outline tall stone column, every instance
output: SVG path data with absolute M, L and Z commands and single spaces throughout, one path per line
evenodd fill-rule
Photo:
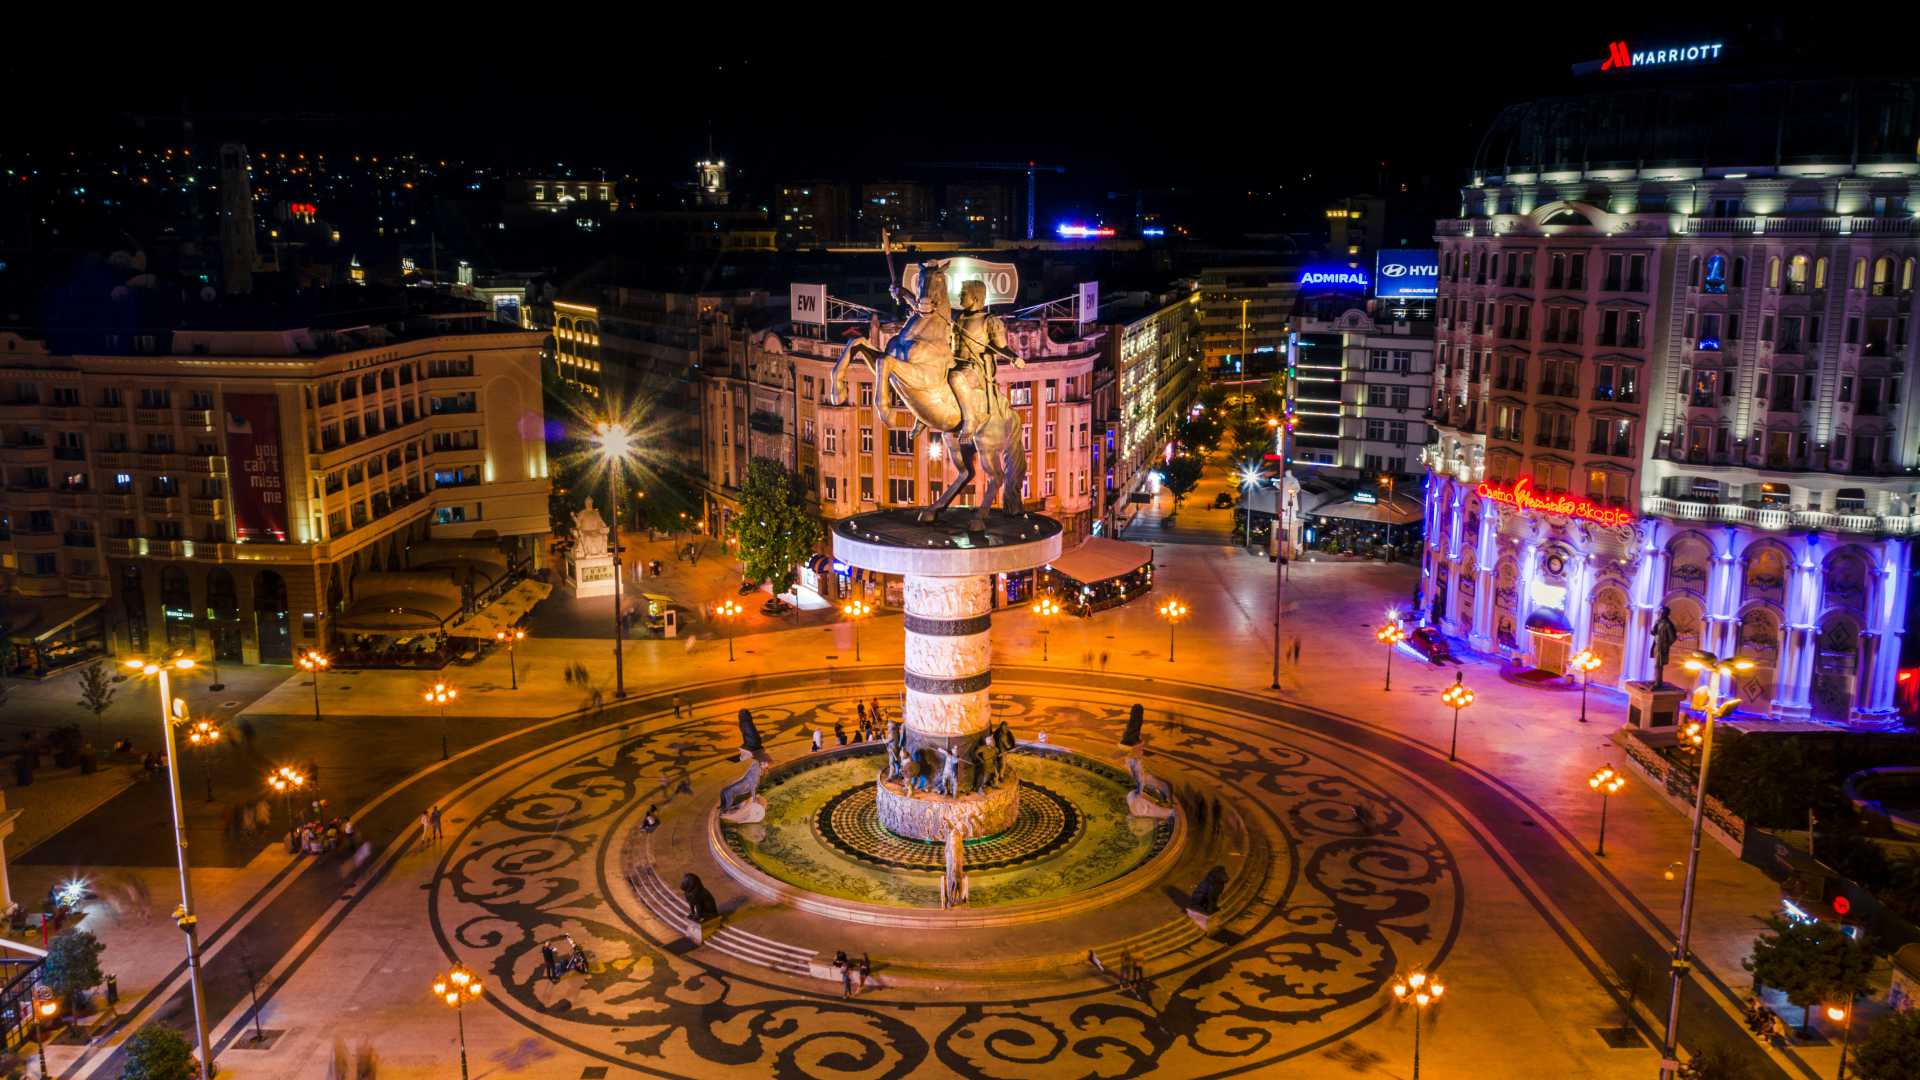
M 1782 657 L 1776 669 L 1771 716 L 1784 719 L 1804 719 L 1811 715 L 1811 690 L 1817 628 L 1815 623 L 1818 607 L 1819 579 L 1810 542 L 1806 549 L 1795 551 L 1789 569 L 1785 602 L 1785 631 Z
M 1737 647 L 1737 610 L 1739 598 L 1739 586 L 1734 546 L 1739 532 L 1731 526 L 1717 542 L 1709 575 L 1706 606 L 1703 614 L 1702 649 L 1718 657 L 1731 656 Z
M 905 630 L 905 724 L 911 732 L 933 739 L 948 739 L 976 734 L 987 726 L 991 660 L 991 581 L 988 577 L 949 578 L 909 575 L 904 578 Z
M 1494 592 L 1498 559 L 1497 532 L 1499 517 L 1497 506 L 1489 500 L 1481 499 L 1479 535 L 1476 539 L 1475 580 L 1474 606 L 1469 640 L 1472 647 L 1481 652 L 1491 652 L 1495 649 L 1494 632 Z

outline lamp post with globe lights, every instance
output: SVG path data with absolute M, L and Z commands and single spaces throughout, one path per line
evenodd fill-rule
M 1581 673 L 1581 708 L 1578 720 L 1582 723 L 1587 722 L 1587 691 L 1591 681 L 1591 673 L 1602 665 L 1602 660 L 1590 650 L 1582 650 L 1567 661 L 1569 669 Z
M 437 682 L 424 693 L 423 698 L 426 704 L 437 706 L 442 725 L 442 739 L 443 761 L 449 759 L 448 736 L 445 709 L 447 703 L 457 698 L 457 690 L 443 682 Z
M 495 635 L 496 642 L 504 646 L 509 654 L 511 690 L 517 690 L 517 665 L 515 655 L 515 645 L 527 636 L 526 629 L 519 627 L 497 629 Z
M 203 718 L 184 725 L 187 741 L 195 750 L 202 751 L 199 755 L 201 761 L 207 802 L 213 802 L 213 789 L 208 755 L 220 739 L 220 730 L 216 724 Z
M 871 606 L 859 599 L 854 599 L 843 605 L 842 612 L 847 621 L 852 625 L 857 663 L 861 660 L 860 634 L 859 625 L 861 620 L 870 615 L 873 610 Z
M 727 626 L 727 638 L 730 663 L 735 661 L 734 646 L 734 622 L 744 609 L 734 599 L 727 599 L 715 605 L 713 609 L 713 614 Z
M 610 489 L 611 526 L 610 543 L 614 560 L 614 648 L 616 682 L 614 696 L 621 699 L 625 696 L 623 667 L 624 631 L 622 600 L 622 580 L 624 569 L 621 540 L 621 504 L 620 497 L 622 473 L 637 448 L 637 440 L 623 423 L 604 421 L 596 425 L 592 439 L 598 456 L 608 469 Z
M 1853 1012 L 1853 1004 L 1851 1000 L 1844 1006 L 1829 1005 L 1826 1009 L 1826 1015 L 1831 1022 L 1843 1024 L 1843 1034 L 1836 1080 L 1846 1080 L 1847 1058 L 1850 1042 L 1851 1023 Z
M 1284 419 L 1269 417 L 1268 424 L 1276 430 L 1276 454 L 1279 459 L 1279 473 L 1275 491 L 1275 514 L 1269 537 L 1275 561 L 1272 672 L 1270 689 L 1279 691 L 1282 613 L 1282 591 L 1289 553 L 1285 545 L 1288 535 L 1286 526 L 1288 467 L 1288 438 L 1299 422 L 1290 409 Z
M 190 871 L 175 731 L 177 718 L 185 719 L 185 702 L 173 703 L 170 676 L 173 672 L 187 673 L 197 665 L 192 657 L 175 656 L 160 660 L 129 658 L 122 662 L 132 676 L 156 678 L 173 818 L 182 901 L 174 913 L 176 923 L 185 936 L 189 982 L 196 1042 L 202 1076 L 212 1076 L 215 1070 L 208 1030 L 195 909 L 191 890 Z
M 1458 720 L 1461 709 L 1471 706 L 1475 699 L 1475 693 L 1464 685 L 1462 671 L 1456 670 L 1456 682 L 1447 687 L 1440 696 L 1441 702 L 1453 710 L 1452 732 L 1448 760 L 1451 762 L 1456 760 L 1457 748 Z
M 464 1038 L 464 1006 L 480 997 L 482 992 L 482 985 L 477 975 L 457 961 L 448 972 L 436 978 L 432 986 L 433 995 L 445 1005 L 455 1010 L 459 1035 L 462 1080 L 468 1080 L 467 1053 Z
M 1587 780 L 1589 788 L 1600 794 L 1602 801 L 1602 809 L 1599 828 L 1599 834 L 1595 855 L 1603 858 L 1605 854 L 1604 847 L 1608 804 L 1611 795 L 1616 793 L 1625 785 L 1626 777 L 1610 765 L 1606 765 L 1595 771 Z
M 296 660 L 298 666 L 312 675 L 312 680 L 314 703 L 314 719 L 318 722 L 321 718 L 321 712 L 319 682 L 320 673 L 329 668 L 331 663 L 330 657 L 313 649 L 304 649 Z
M 44 985 L 37 985 L 33 988 L 30 1012 L 42 1080 L 50 1080 L 51 1075 L 45 1055 L 46 1027 L 58 1014 L 59 1004 L 50 988 Z
M 1420 1029 L 1425 1010 L 1440 1000 L 1445 988 L 1437 979 L 1428 974 L 1416 971 L 1403 977 L 1397 977 L 1391 988 L 1397 1003 L 1410 1006 L 1414 1009 L 1414 1053 L 1412 1077 L 1418 1080 L 1420 1064 Z
M 282 766 L 267 775 L 267 784 L 272 790 L 282 795 L 289 831 L 293 828 L 294 823 L 291 812 L 291 801 L 293 793 L 303 788 L 307 781 L 306 776 L 292 766 Z
M 1696 792 L 1677 939 L 1670 967 L 1670 992 L 1662 1049 L 1661 1080 L 1674 1080 L 1678 1075 L 1678 1027 L 1681 999 L 1692 964 L 1689 956 L 1692 918 L 1715 722 L 1733 711 L 1741 699 L 1722 695 L 1724 681 L 1758 666 L 1750 657 L 1736 656 L 1723 659 L 1705 651 L 1696 651 L 1683 663 L 1687 671 L 1708 674 L 1708 683 L 1695 689 L 1692 704 L 1702 718 L 1683 729 L 1681 742 L 1699 747 L 1700 755 Z
M 1175 627 L 1180 619 L 1189 614 L 1191 609 L 1183 602 L 1177 598 L 1171 598 L 1158 607 L 1158 614 L 1169 623 L 1169 663 L 1173 663 L 1175 658 Z
M 1032 609 L 1033 614 L 1044 622 L 1039 632 L 1043 645 L 1043 664 L 1049 661 L 1050 628 L 1046 624 L 1051 622 L 1063 611 L 1063 607 L 1050 593 L 1037 598 Z
M 1386 666 L 1384 691 L 1391 691 L 1391 670 L 1393 654 L 1398 645 L 1407 639 L 1408 633 L 1396 614 L 1390 613 L 1389 620 L 1376 630 L 1376 640 L 1386 647 Z

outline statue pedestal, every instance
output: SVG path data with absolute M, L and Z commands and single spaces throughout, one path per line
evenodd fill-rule
M 1662 683 L 1631 681 L 1624 685 L 1628 698 L 1628 726 L 1643 729 L 1673 728 L 1678 724 L 1679 704 L 1687 692 L 1680 688 Z
M 1162 804 L 1152 798 L 1137 792 L 1130 792 L 1127 797 L 1129 812 L 1134 817 L 1157 819 L 1172 818 L 1175 812 L 1173 808 Z
M 766 815 L 767 807 L 765 799 L 756 795 L 744 803 L 729 811 L 721 811 L 719 815 L 721 820 L 733 824 L 751 824 L 763 821 Z
M 568 559 L 566 584 L 576 597 L 612 596 L 615 591 L 615 573 L 613 557 L 609 554 L 581 559 Z
M 876 788 L 880 822 L 894 834 L 924 841 L 942 841 L 956 827 L 964 838 L 985 837 L 1007 829 L 1018 815 L 1018 779 L 1004 766 L 998 783 L 977 791 L 974 763 L 982 745 L 993 738 L 990 721 L 992 575 L 1031 569 L 1057 559 L 1062 548 L 1060 523 L 1038 515 L 1011 516 L 990 511 L 984 532 L 968 532 L 962 516 L 972 511 L 949 510 L 947 523 L 919 524 L 914 510 L 884 510 L 841 520 L 833 525 L 834 557 L 850 565 L 903 578 L 905 695 L 902 742 L 932 789 L 950 775 L 959 794 L 908 793 L 900 784 L 882 780 Z

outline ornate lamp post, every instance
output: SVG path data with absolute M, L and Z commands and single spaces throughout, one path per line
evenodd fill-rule
M 1237 471 L 1236 478 L 1243 495 L 1241 513 L 1244 522 L 1243 547 L 1251 547 L 1251 509 L 1244 505 L 1244 492 L 1259 485 L 1266 475 L 1256 463 L 1249 462 L 1242 465 Z
M 714 606 L 713 612 L 716 617 L 722 620 L 727 627 L 727 638 L 730 663 L 735 661 L 733 637 L 734 637 L 734 622 L 744 609 L 734 599 L 727 599 Z
M 1376 640 L 1386 647 L 1386 669 L 1384 690 L 1391 691 L 1391 666 L 1393 654 L 1398 644 L 1406 640 L 1408 633 L 1395 614 L 1376 631 Z
M 198 750 L 210 752 L 212 748 L 220 740 L 220 732 L 217 725 L 206 719 L 193 720 L 190 725 L 183 725 L 189 745 Z M 201 761 L 207 802 L 213 801 L 213 792 L 208 752 L 199 755 Z
M 497 630 L 495 636 L 497 642 L 505 647 L 509 653 L 511 689 L 517 691 L 517 667 L 515 655 L 515 647 L 518 642 L 525 639 L 527 634 L 524 628 L 518 627 Z
M 1596 856 L 1605 857 L 1604 844 L 1608 802 L 1611 795 L 1616 793 L 1625 785 L 1626 777 L 1609 765 L 1602 767 L 1589 777 L 1588 782 L 1589 787 L 1600 794 L 1602 799 L 1602 807 Z
M 35 985 L 32 994 L 32 1006 L 30 1011 L 42 1080 L 48 1080 L 51 1076 L 44 1053 L 46 1040 L 44 1025 L 51 1022 L 58 1013 L 60 1005 L 49 988 L 43 985 Z
M 1701 755 L 1676 947 L 1671 964 L 1670 996 L 1662 1049 L 1661 1080 L 1675 1080 L 1678 1074 L 1677 1035 L 1681 998 L 1691 966 L 1689 955 L 1691 924 L 1715 721 L 1733 711 L 1741 699 L 1721 696 L 1723 680 L 1756 667 L 1755 661 L 1746 657 L 1719 658 L 1708 652 L 1696 651 L 1683 664 L 1688 671 L 1709 673 L 1709 682 L 1695 690 L 1693 704 L 1704 719 L 1690 724 L 1682 737 L 1700 747 Z
M 1462 671 L 1456 670 L 1456 682 L 1445 689 L 1440 696 L 1442 703 L 1453 710 L 1452 732 L 1448 759 L 1450 762 L 1456 760 L 1459 711 L 1473 704 L 1476 696 L 1472 690 L 1464 686 Z
M 1063 611 L 1062 607 L 1052 595 L 1048 594 L 1037 598 L 1032 607 L 1032 613 L 1044 623 L 1049 623 Z M 1043 625 L 1039 632 L 1043 645 L 1043 663 L 1048 662 L 1050 630 L 1047 626 Z
M 179 656 L 163 660 L 128 659 L 123 662 L 132 674 L 145 677 L 156 677 L 173 816 L 181 891 L 181 903 L 174 913 L 176 923 L 185 935 L 190 989 L 193 1008 L 196 1042 L 200 1057 L 201 1075 L 214 1075 L 214 1061 L 209 1040 L 197 932 L 197 921 L 191 891 L 189 859 L 175 735 L 174 710 L 170 688 L 170 671 L 191 671 L 196 662 L 190 657 Z M 184 701 L 179 708 L 184 713 Z
M 1420 1029 L 1425 1009 L 1440 1000 L 1444 992 L 1444 986 L 1435 978 L 1425 973 L 1416 971 L 1404 977 L 1397 977 L 1391 988 L 1397 1003 L 1411 1006 L 1414 1011 L 1414 1055 L 1412 1075 L 1415 1080 L 1419 1077 L 1420 1053 Z
M 268 774 L 267 781 L 268 786 L 283 797 L 283 805 L 287 818 L 288 828 L 291 833 L 294 823 L 291 812 L 291 800 L 293 793 L 304 787 L 307 781 L 306 776 L 291 766 L 282 766 Z
M 447 727 L 445 713 L 446 704 L 457 697 L 457 691 L 443 682 L 436 682 L 431 688 L 424 692 L 423 697 L 427 704 L 437 706 L 442 724 L 442 739 L 443 761 L 449 759 Z
M 1843 1023 L 1843 1038 L 1836 1076 L 1836 1080 L 1846 1080 L 1846 1063 L 1849 1046 L 1853 1003 L 1851 998 L 1846 1006 L 1827 1006 L 1826 1015 L 1831 1022 Z
M 312 649 L 306 649 L 295 659 L 298 666 L 312 675 L 314 703 L 314 717 L 317 722 L 321 719 L 319 680 L 320 673 L 330 667 L 330 658 L 324 654 Z
M 873 613 L 872 607 L 861 600 L 857 599 L 847 602 L 842 608 L 843 615 L 852 626 L 856 653 L 856 663 L 861 659 L 859 625 L 861 620 Z
M 1582 675 L 1581 686 L 1581 709 L 1578 722 L 1587 723 L 1587 690 L 1590 684 L 1592 671 L 1601 666 L 1602 660 L 1590 650 L 1582 650 L 1568 660 L 1569 670 L 1579 671 Z
M 481 981 L 471 970 L 456 962 L 449 972 L 437 977 L 432 985 L 432 991 L 435 997 L 456 1012 L 459 1035 L 462 1080 L 468 1080 L 467 1054 L 464 1039 L 464 1021 L 463 1012 L 465 1004 L 478 999 L 483 991 Z
M 621 511 L 620 488 L 622 471 L 637 447 L 634 437 L 624 424 L 604 420 L 597 425 L 592 439 L 598 455 L 609 471 L 610 501 L 612 523 L 610 541 L 614 562 L 614 619 L 616 698 L 625 697 L 623 670 L 624 631 L 622 600 L 622 579 L 624 568 L 620 538 Z
M 1276 452 L 1281 460 L 1275 498 L 1275 513 L 1271 536 L 1271 545 L 1274 552 L 1275 571 L 1274 588 L 1274 620 L 1271 689 L 1277 691 L 1281 688 L 1279 679 L 1281 642 L 1282 590 L 1289 553 L 1284 546 L 1288 536 L 1286 524 L 1286 503 L 1288 472 L 1287 439 L 1297 425 L 1297 418 L 1291 411 L 1291 402 L 1285 420 L 1269 418 L 1269 426 L 1276 428 Z
M 1173 663 L 1175 658 L 1175 644 L 1174 631 L 1178 621 L 1191 612 L 1190 608 L 1177 598 L 1171 598 L 1157 608 L 1159 615 L 1167 620 L 1169 627 L 1169 663 Z

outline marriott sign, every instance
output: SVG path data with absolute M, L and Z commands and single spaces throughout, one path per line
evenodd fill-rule
M 1674 45 L 1650 49 L 1636 48 L 1623 40 L 1608 42 L 1607 54 L 1603 59 L 1576 64 L 1573 69 L 1575 74 L 1589 74 L 1652 67 L 1666 67 L 1713 63 L 1721 59 L 1725 45 L 1719 41 Z

